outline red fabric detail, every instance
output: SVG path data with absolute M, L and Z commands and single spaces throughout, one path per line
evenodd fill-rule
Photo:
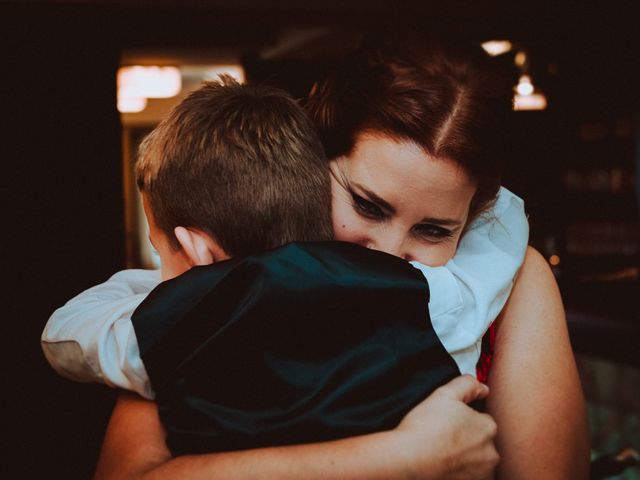
M 495 343 L 496 331 L 495 324 L 491 324 L 488 330 L 483 337 L 481 347 L 481 354 L 476 367 L 476 373 L 477 379 L 481 382 L 486 383 L 487 381 L 492 361 L 495 348 Z

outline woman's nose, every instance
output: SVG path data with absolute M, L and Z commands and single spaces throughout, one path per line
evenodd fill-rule
M 407 260 L 411 260 L 413 259 L 407 246 L 408 243 L 403 235 L 395 235 L 386 233 L 369 239 L 369 240 L 366 246 L 368 248 L 384 252 Z

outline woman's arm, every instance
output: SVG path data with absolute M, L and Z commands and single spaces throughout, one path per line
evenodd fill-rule
M 155 404 L 130 394 L 121 394 L 108 427 L 96 475 L 96 480 L 113 479 L 151 479 L 170 478 L 279 479 L 320 478 L 387 479 L 400 478 L 433 479 L 465 478 L 478 480 L 491 478 L 498 459 L 493 443 L 495 424 L 488 415 L 475 412 L 465 404 L 486 396 L 489 390 L 470 376 L 463 376 L 438 389 L 428 398 L 411 411 L 395 430 L 317 444 L 269 448 L 216 454 L 184 456 L 172 459 L 165 443 L 165 435 L 159 420 Z
M 554 278 L 543 257 L 530 247 L 509 300 L 498 320 L 495 355 L 489 378 L 491 394 L 488 400 L 488 410 L 498 424 L 497 446 L 502 460 L 497 470 L 497 477 L 503 479 L 584 479 L 588 478 L 589 452 L 589 439 L 583 395 L 569 339 L 562 301 Z

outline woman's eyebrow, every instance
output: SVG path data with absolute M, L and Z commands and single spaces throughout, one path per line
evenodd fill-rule
M 364 193 L 369 199 L 377 204 L 382 208 L 392 214 L 396 214 L 396 209 L 390 204 L 382 198 L 367 188 L 357 183 L 352 183 L 352 185 L 356 187 Z

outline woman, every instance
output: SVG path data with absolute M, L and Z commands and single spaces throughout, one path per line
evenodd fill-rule
M 448 52 L 428 48 L 426 53 L 400 44 L 379 46 L 358 55 L 314 89 L 307 108 L 318 126 L 331 163 L 333 182 L 333 220 L 336 239 L 349 241 L 430 265 L 442 265 L 453 256 L 466 227 L 492 203 L 498 191 L 503 128 L 511 109 L 509 85 L 496 80 L 474 52 Z M 482 388 L 463 377 L 437 391 L 413 410 L 394 431 L 322 444 L 170 459 L 153 405 L 131 398 L 122 399 L 116 408 L 106 438 L 98 476 L 120 475 L 120 471 L 148 476 L 200 476 L 290 478 L 372 476 L 368 468 L 375 464 L 378 476 L 388 478 L 403 473 L 424 478 L 490 478 L 492 469 L 490 424 L 486 418 L 465 409 L 461 402 L 486 395 Z M 588 459 L 582 400 L 557 287 L 543 257 L 530 249 L 507 305 L 496 322 L 496 352 L 489 380 L 488 410 L 498 425 L 497 447 L 502 459 L 496 474 L 501 478 L 584 478 Z M 472 454 L 461 454 L 451 437 L 471 438 L 476 433 L 480 434 L 465 446 Z M 460 466 L 446 456 L 454 450 L 464 460 Z M 460 427 L 467 421 L 476 422 L 477 428 Z M 444 448 L 439 450 L 434 440 L 439 438 Z

